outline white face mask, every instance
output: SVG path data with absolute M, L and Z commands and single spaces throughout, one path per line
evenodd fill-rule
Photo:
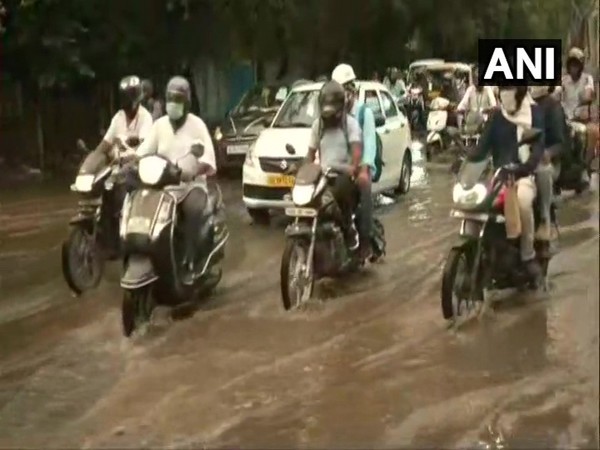
M 501 90 L 499 95 L 502 106 L 509 114 L 514 114 L 517 110 L 517 103 L 515 98 L 516 90 Z
M 184 105 L 181 103 L 173 102 L 170 102 L 166 103 L 166 112 L 168 116 L 171 120 L 177 120 L 181 118 L 183 116 L 184 112 Z

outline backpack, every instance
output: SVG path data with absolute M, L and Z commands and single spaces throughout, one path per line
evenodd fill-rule
M 381 176 L 384 164 L 382 153 L 383 145 L 379 133 L 376 132 L 376 151 L 374 163 L 375 167 L 375 170 L 372 175 L 372 182 L 378 182 Z M 364 128 L 365 111 L 368 105 L 362 104 L 359 110 L 357 119 L 361 130 Z M 319 120 L 319 125 L 318 129 L 319 141 L 322 139 L 324 130 L 322 120 Z M 349 148 L 348 129 L 347 131 L 346 121 L 343 121 L 343 125 L 342 128 Z
M 375 167 L 375 171 L 372 175 L 372 182 L 378 182 L 380 178 L 385 164 L 383 160 L 382 153 L 383 147 L 381 139 L 378 133 L 376 131 L 376 150 L 374 163 Z M 358 119 L 359 125 L 362 131 L 364 126 L 365 112 L 367 105 L 363 104 L 360 107 L 358 114 Z

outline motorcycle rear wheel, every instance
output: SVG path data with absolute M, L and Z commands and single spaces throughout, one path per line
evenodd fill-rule
M 123 332 L 126 337 L 130 337 L 135 330 L 145 323 L 149 322 L 155 305 L 154 300 L 150 286 L 146 286 L 132 290 L 124 290 L 122 302 L 122 318 Z
M 80 295 L 86 291 L 96 288 L 101 281 L 104 269 L 104 260 L 95 240 L 90 232 L 84 226 L 75 226 L 71 230 L 67 239 L 63 242 L 61 252 L 61 259 L 63 275 L 68 286 L 76 295 Z
M 307 262 L 309 246 L 309 242 L 296 239 L 287 240 L 282 257 L 280 273 L 280 283 L 283 305 L 285 310 L 294 309 L 311 298 L 314 287 L 314 269 L 311 270 L 308 276 L 304 273 Z

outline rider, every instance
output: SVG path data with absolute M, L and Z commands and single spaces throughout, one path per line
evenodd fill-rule
M 495 168 L 513 163 L 518 165 L 514 173 L 517 180 L 517 194 L 522 225 L 521 240 L 521 257 L 531 278 L 536 280 L 540 273 L 540 267 L 535 258 L 534 239 L 534 219 L 533 204 L 536 194 L 536 186 L 532 176 L 535 171 L 544 152 L 544 144 L 541 140 L 529 145 L 517 146 L 518 141 L 524 130 L 534 127 L 544 130 L 544 122 L 543 113 L 528 94 L 527 86 L 510 87 L 500 87 L 500 99 L 501 107 L 493 112 L 476 148 L 475 152 L 468 156 L 469 160 L 476 161 L 484 159 L 491 152 Z
M 477 112 L 488 113 L 498 105 L 492 88 L 488 86 L 483 86 L 479 85 L 477 70 L 473 72 L 473 84 L 466 89 L 465 93 L 457 107 L 457 111 L 460 113 Z
M 153 120 L 157 120 L 159 118 L 163 115 L 163 111 L 161 102 L 155 96 L 152 82 L 148 79 L 144 79 L 142 82 L 142 89 L 143 95 L 142 104 L 147 110 L 151 112 Z
M 371 249 L 370 240 L 373 211 L 372 195 L 371 188 L 372 174 L 376 170 L 375 166 L 376 146 L 377 148 L 375 117 L 371 109 L 367 105 L 358 105 L 358 88 L 356 84 L 356 76 L 352 67 L 347 64 L 340 64 L 332 71 L 331 79 L 344 87 L 346 98 L 346 112 L 359 121 L 359 108 L 364 108 L 364 115 L 362 127 L 362 139 L 363 151 L 360 171 L 356 180 L 360 193 L 360 206 L 361 210 L 359 227 L 360 245 L 364 258 L 368 258 Z
M 166 114 L 155 122 L 148 137 L 137 151 L 138 156 L 157 153 L 167 158 L 173 163 L 177 163 L 182 170 L 182 181 L 187 189 L 181 205 L 185 223 L 186 254 L 184 262 L 187 269 L 185 282 L 189 284 L 193 281 L 195 266 L 202 258 L 197 258 L 201 250 L 199 230 L 207 218 L 208 193 L 207 176 L 216 174 L 215 154 L 210 134 L 206 125 L 202 119 L 190 112 L 191 104 L 191 88 L 189 82 L 183 77 L 175 76 L 168 82 L 166 90 Z M 197 147 L 204 147 L 204 154 L 197 159 L 184 157 Z
M 569 147 L 569 133 L 563 109 L 560 103 L 552 94 L 556 86 L 531 86 L 530 91 L 531 96 L 539 106 L 544 116 L 544 143 L 545 151 L 539 166 L 536 171 L 536 185 L 540 200 L 541 223 L 536 232 L 537 238 L 541 240 L 549 240 L 551 221 L 550 213 L 553 193 L 553 184 L 558 179 L 561 168 L 561 161 L 564 157 Z
M 102 154 L 105 158 L 105 162 L 109 163 L 116 159 L 120 151 L 126 151 L 126 155 L 131 154 L 133 149 L 147 136 L 152 126 L 152 116 L 145 107 L 141 105 L 142 95 L 142 88 L 140 79 L 136 76 L 127 76 L 122 79 L 119 84 L 119 97 L 121 109 L 112 118 L 110 126 L 103 139 L 96 148 L 93 153 L 95 155 Z
M 590 114 L 590 105 L 595 96 L 593 77 L 589 74 L 584 72 L 585 60 L 585 55 L 583 51 L 577 47 L 573 47 L 569 52 L 566 64 L 567 74 L 563 76 L 561 94 L 562 102 L 565 113 L 574 131 L 580 137 L 578 145 L 583 145 L 583 141 L 587 141 L 587 158 L 591 156 L 590 150 L 593 150 L 597 136 L 597 128 L 592 125 L 588 126 L 584 125 L 591 119 Z M 587 172 L 585 172 L 583 177 L 587 177 Z
M 333 194 L 343 214 L 342 224 L 347 243 L 352 250 L 359 248 L 359 239 L 352 218 L 352 212 L 355 206 L 355 200 L 356 186 L 353 180 L 359 171 L 362 157 L 362 141 L 360 127 L 357 120 L 346 112 L 346 94 L 344 88 L 337 82 L 332 80 L 325 83 L 321 89 L 319 96 L 320 117 L 313 122 L 306 161 L 313 163 L 318 151 L 320 164 L 324 169 L 333 168 L 340 172 L 336 178 L 333 188 Z
M 440 92 L 440 96 L 447 99 L 450 103 L 455 105 L 458 100 L 458 91 L 455 85 L 454 81 L 453 72 L 448 71 L 443 74 L 441 88 Z M 447 126 L 457 126 L 457 116 L 453 111 L 449 111 L 447 122 Z
M 395 67 L 390 70 L 389 82 L 387 85 L 388 89 L 392 95 L 395 100 L 397 100 L 403 96 L 406 90 L 406 86 L 402 78 L 399 70 Z

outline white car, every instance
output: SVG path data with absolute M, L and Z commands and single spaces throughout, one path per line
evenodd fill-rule
M 304 84 L 293 89 L 277 113 L 271 125 L 263 131 L 248 152 L 243 167 L 243 200 L 250 215 L 255 222 L 266 222 L 269 218 L 269 209 L 277 209 L 292 206 L 290 191 L 295 178 L 284 173 L 292 163 L 303 159 L 307 153 L 312 124 L 319 115 L 318 98 L 323 83 L 316 83 Z M 365 101 L 382 124 L 377 129 L 382 141 L 384 166 L 380 180 L 373 185 L 373 193 L 380 193 L 385 191 L 408 192 L 412 170 L 411 133 L 406 116 L 399 110 L 390 93 L 382 83 L 367 81 L 358 82 L 360 103 Z M 297 152 L 293 157 L 286 150 L 286 144 L 291 144 Z

